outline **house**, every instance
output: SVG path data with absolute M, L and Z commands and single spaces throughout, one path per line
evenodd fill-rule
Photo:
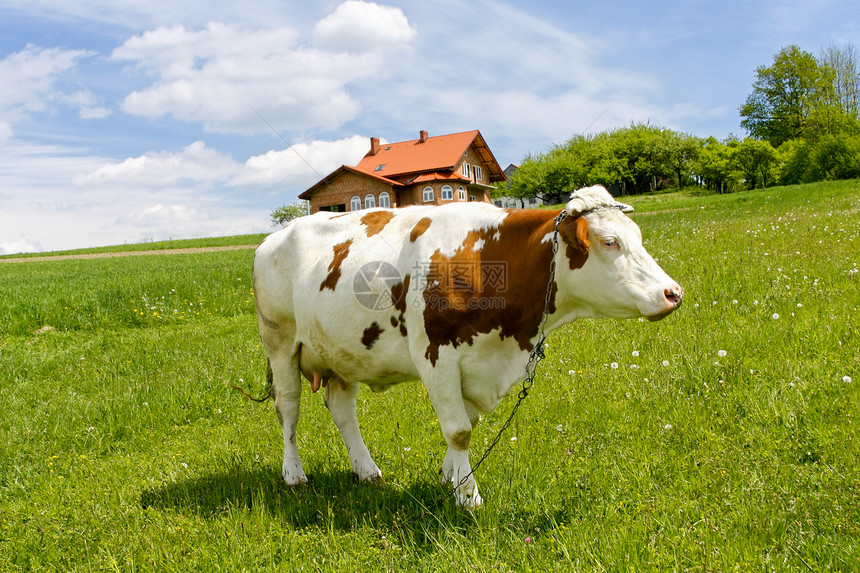
M 410 205 L 441 204 L 460 201 L 480 201 L 490 203 L 494 183 L 505 180 L 505 175 L 478 130 L 432 137 L 422 130 L 418 139 L 382 145 L 377 137 L 370 138 L 370 150 L 356 166 L 342 166 L 298 196 L 310 202 L 311 212 L 324 211 L 350 211 L 375 207 L 400 207 Z

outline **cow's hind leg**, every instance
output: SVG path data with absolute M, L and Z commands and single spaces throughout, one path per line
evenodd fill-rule
M 354 473 L 359 480 L 375 482 L 382 480 L 382 473 L 372 459 L 361 435 L 356 416 L 356 402 L 360 384 L 346 382 L 341 379 L 333 379 L 327 383 L 325 390 L 325 403 L 338 429 L 347 448 Z
M 296 443 L 296 432 L 299 415 L 302 382 L 297 354 L 292 354 L 286 351 L 279 351 L 270 354 L 270 362 L 271 390 L 274 398 L 276 412 L 283 431 L 284 449 L 284 454 L 282 466 L 282 475 L 286 484 L 293 486 L 307 483 L 307 479 L 300 459 Z

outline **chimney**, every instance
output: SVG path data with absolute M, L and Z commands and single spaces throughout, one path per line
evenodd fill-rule
M 419 143 L 425 143 L 428 138 L 428 132 L 425 130 L 421 130 L 420 133 Z
M 379 138 L 375 137 L 371 137 L 370 140 L 371 145 L 369 155 L 375 155 L 379 152 L 380 148 L 380 143 Z

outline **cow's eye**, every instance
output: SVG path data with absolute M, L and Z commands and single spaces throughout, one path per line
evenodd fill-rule
M 602 243 L 606 248 L 615 249 L 613 248 L 618 248 L 618 244 L 616 240 L 617 239 L 611 238 L 607 239 L 604 239 Z

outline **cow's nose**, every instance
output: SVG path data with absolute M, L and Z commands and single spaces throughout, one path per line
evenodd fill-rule
M 683 301 L 684 295 L 684 291 L 679 285 L 675 285 L 671 287 L 664 290 L 664 295 L 666 299 L 673 307 L 677 308 Z

